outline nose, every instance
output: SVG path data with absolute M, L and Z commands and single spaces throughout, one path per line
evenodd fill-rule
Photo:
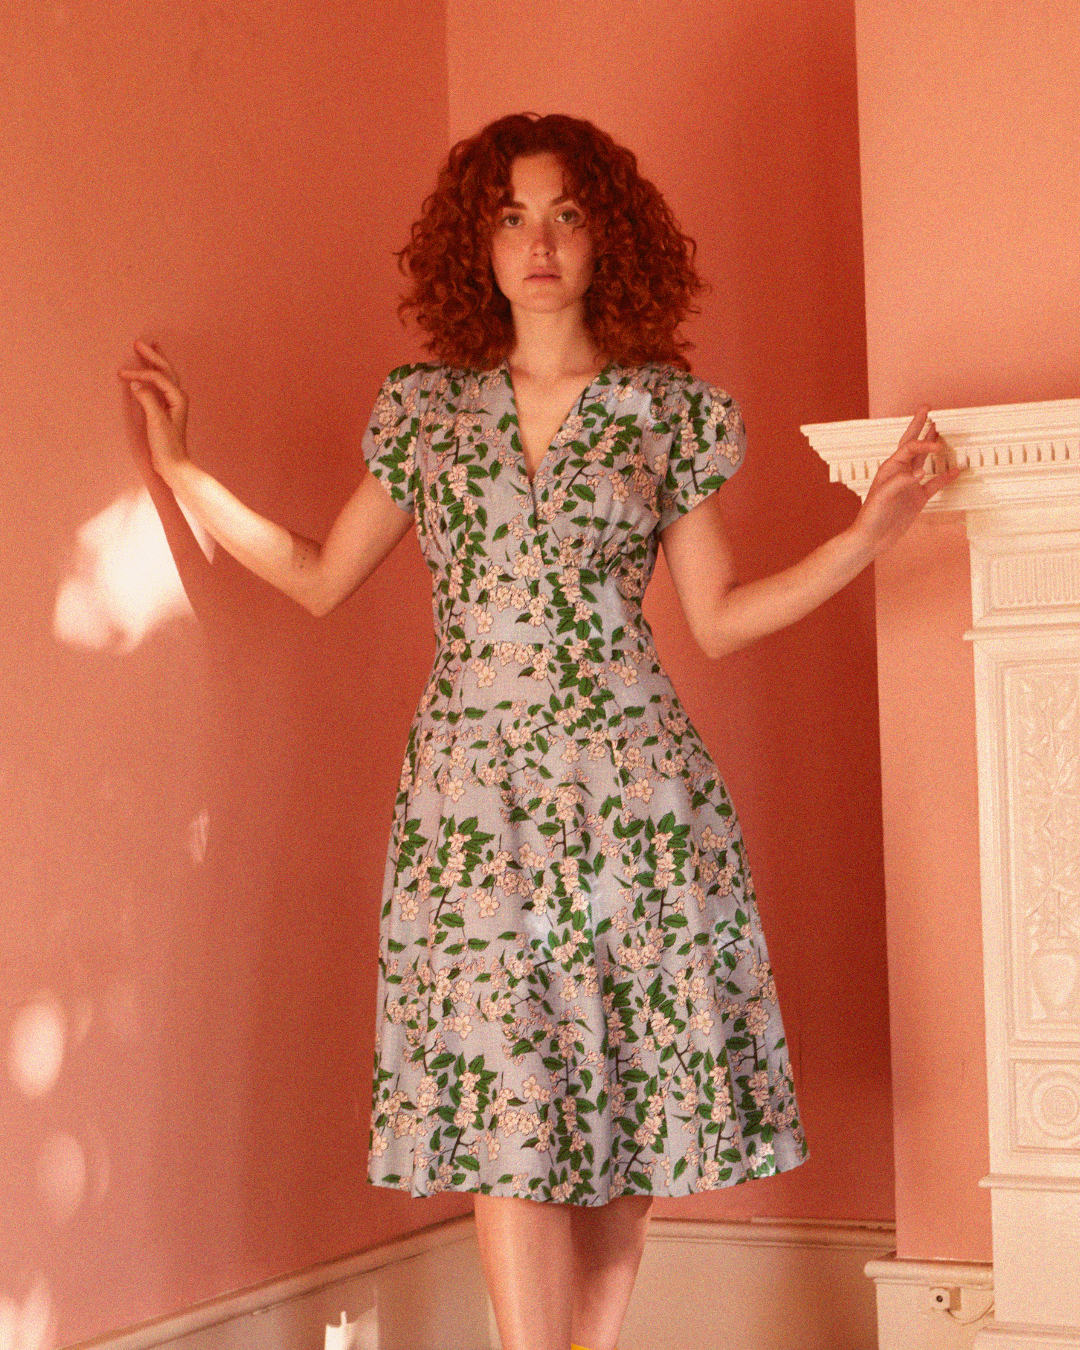
M 538 223 L 532 233 L 529 243 L 531 252 L 539 256 L 546 256 L 553 251 L 555 244 L 554 231 L 550 222 L 545 220 Z

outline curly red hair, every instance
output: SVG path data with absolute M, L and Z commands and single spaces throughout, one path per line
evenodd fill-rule
M 397 306 L 400 318 L 413 309 L 419 327 L 428 334 L 427 349 L 442 363 L 461 368 L 490 370 L 509 354 L 515 339 L 510 305 L 497 286 L 490 260 L 490 240 L 500 205 L 509 198 L 511 163 L 517 156 L 551 151 L 561 162 L 567 191 L 582 206 L 595 248 L 594 273 L 585 297 L 585 323 L 603 353 L 619 364 L 667 363 L 689 370 L 685 352 L 694 344 L 677 334 L 681 323 L 697 310 L 692 301 L 706 286 L 694 268 L 696 244 L 682 231 L 658 189 L 639 174 L 635 155 L 588 121 L 560 114 L 520 113 L 501 118 L 453 146 L 404 248 L 394 255 L 412 286 Z

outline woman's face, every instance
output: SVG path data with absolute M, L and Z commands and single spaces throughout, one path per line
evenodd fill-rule
M 511 163 L 509 201 L 499 208 L 491 240 L 491 262 L 498 288 L 514 308 L 534 312 L 551 312 L 580 304 L 593 275 L 594 249 L 581 207 L 565 194 L 562 165 L 556 155 L 548 151 L 517 158 Z

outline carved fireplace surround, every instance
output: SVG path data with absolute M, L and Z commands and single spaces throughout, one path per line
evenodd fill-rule
M 1080 399 L 943 410 L 931 414 L 945 449 L 926 461 L 925 476 L 957 463 L 968 470 L 928 502 L 926 512 L 963 511 L 970 551 L 972 626 L 965 633 L 974 655 L 990 1171 L 981 1181 L 991 1193 L 993 1272 L 971 1265 L 955 1279 L 938 1272 L 950 1263 L 871 1261 L 865 1270 L 878 1283 L 879 1347 L 973 1345 L 979 1350 L 1080 1350 Z M 864 497 L 880 463 L 895 451 L 908 417 L 805 425 L 802 430 L 837 480 Z M 971 1341 L 970 1316 L 936 1327 L 927 1317 L 954 1284 L 981 1289 L 983 1310 L 993 1304 Z M 921 1285 L 917 1301 L 898 1295 L 900 1285 Z

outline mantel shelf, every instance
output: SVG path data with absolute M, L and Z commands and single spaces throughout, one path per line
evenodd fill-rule
M 1009 506 L 1080 506 L 1080 398 L 1072 399 L 934 410 L 929 414 L 946 449 L 926 459 L 922 477 L 929 477 L 954 464 L 966 470 L 928 502 L 926 511 L 970 510 Z M 888 417 L 801 425 L 812 447 L 829 466 L 830 481 L 843 483 L 864 498 L 881 463 L 895 452 L 910 417 Z

